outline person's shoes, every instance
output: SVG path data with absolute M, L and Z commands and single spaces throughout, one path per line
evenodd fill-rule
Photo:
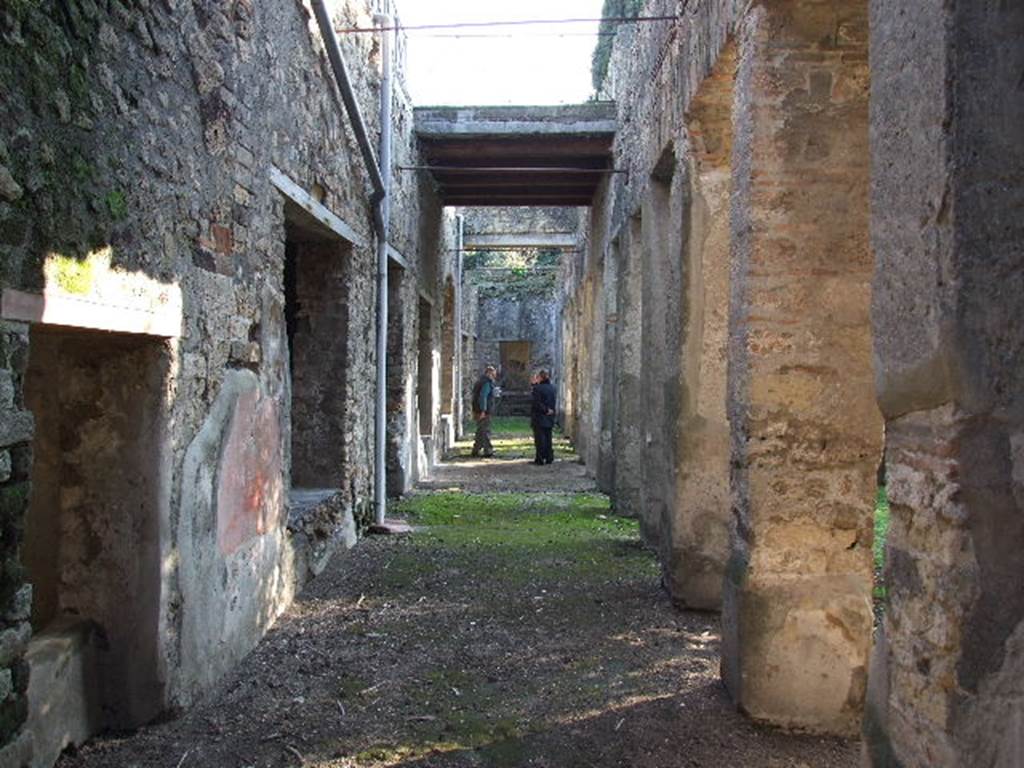
M 542 465 L 546 462 L 544 462 L 540 460 L 534 460 L 532 463 L 536 465 Z

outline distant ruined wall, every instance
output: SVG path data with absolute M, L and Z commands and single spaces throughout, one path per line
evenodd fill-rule
M 466 356 L 472 373 L 467 382 L 470 389 L 486 365 L 501 365 L 501 342 L 527 342 L 531 345 L 527 369 L 531 373 L 546 369 L 557 387 L 561 384 L 563 357 L 559 339 L 559 313 L 561 308 L 557 287 L 558 268 L 552 265 L 559 257 L 560 245 L 537 245 L 547 238 L 572 235 L 579 226 L 580 212 L 574 208 L 491 207 L 469 207 L 458 209 L 463 216 L 467 251 L 464 257 L 472 263 L 465 271 L 465 284 L 471 294 L 473 335 L 473 356 Z M 537 264 L 542 254 L 546 260 Z
M 8 3 L 0 13 L 0 83 L 0 285 L 4 290 L 0 348 L 0 509 L 4 562 L 0 610 L 0 765 L 26 763 L 32 740 L 20 729 L 27 713 L 25 653 L 32 599 L 19 547 L 32 488 L 33 416 L 25 377 L 35 331 L 55 324 L 87 327 L 77 333 L 86 350 L 112 327 L 162 350 L 164 370 L 155 420 L 166 425 L 166 436 L 152 435 L 163 455 L 161 492 L 153 508 L 163 566 L 156 590 L 161 681 L 156 708 L 186 705 L 203 693 L 252 647 L 288 602 L 312 566 L 298 542 L 312 540 L 338 547 L 344 521 L 371 515 L 374 375 L 375 257 L 368 179 L 346 118 L 340 112 L 322 42 L 308 6 L 291 1 L 125 4 L 37 2 Z M 337 454 L 339 491 L 331 518 L 295 539 L 287 529 L 292 381 L 289 368 L 284 277 L 286 223 L 315 228 L 271 181 L 274 168 L 341 221 L 350 249 L 336 258 L 346 287 L 338 326 L 344 328 L 339 422 L 346 444 Z M 392 240 L 416 274 L 402 290 L 436 295 L 451 267 L 448 236 L 428 180 L 396 172 Z M 379 47 L 376 36 L 349 36 L 341 40 L 371 137 L 377 137 Z M 417 163 L 410 107 L 400 82 L 396 99 L 396 159 Z M 370 2 L 338 1 L 332 8 L 345 27 L 372 24 Z M 99 560 L 82 578 L 103 576 Z M 89 470 L 103 476 L 108 468 L 99 460 Z
M 503 283 L 484 282 L 486 278 L 470 277 L 476 285 L 477 301 L 476 321 L 475 366 L 480 371 L 487 364 L 497 365 L 501 362 L 500 349 L 502 341 L 526 341 L 530 343 L 530 358 L 528 366 L 529 371 L 548 370 L 556 382 L 558 377 L 555 355 L 556 328 L 558 313 L 552 282 L 545 279 L 546 285 L 520 286 L 515 278 Z

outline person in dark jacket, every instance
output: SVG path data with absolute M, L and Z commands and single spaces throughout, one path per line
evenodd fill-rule
M 486 458 L 493 456 L 493 448 L 490 437 L 491 433 L 491 418 L 494 410 L 496 369 L 492 366 L 487 366 L 473 388 L 471 405 L 476 426 L 475 437 L 471 455 L 475 457 L 482 456 Z
M 536 453 L 535 464 L 551 464 L 554 459 L 552 440 L 552 431 L 555 424 L 556 410 L 556 391 L 550 380 L 550 374 L 545 370 L 541 370 L 537 376 L 532 391 L 531 425 L 533 429 Z

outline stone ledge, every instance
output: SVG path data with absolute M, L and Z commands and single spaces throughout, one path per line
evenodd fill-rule
M 162 304 L 156 301 L 133 304 L 117 304 L 55 293 L 34 294 L 6 288 L 0 298 L 0 318 L 25 322 L 85 329 L 145 335 L 167 338 L 177 338 L 181 331 L 182 311 L 180 299 Z

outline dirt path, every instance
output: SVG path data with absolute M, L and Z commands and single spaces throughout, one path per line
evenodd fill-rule
M 854 742 L 791 734 L 755 726 L 732 710 L 717 677 L 719 635 L 716 616 L 676 612 L 658 586 L 658 566 L 638 542 L 636 523 L 611 516 L 606 498 L 595 493 L 570 455 L 546 469 L 509 457 L 486 464 L 455 461 L 429 483 L 439 490 L 415 496 L 400 509 L 423 528 L 405 538 L 371 538 L 331 564 L 214 696 L 182 718 L 126 737 L 100 740 L 61 762 L 62 768 L 161 768 L 380 767 L 532 766 L 554 768 L 677 768 L 684 766 L 799 768 L 858 765 L 858 748 Z

